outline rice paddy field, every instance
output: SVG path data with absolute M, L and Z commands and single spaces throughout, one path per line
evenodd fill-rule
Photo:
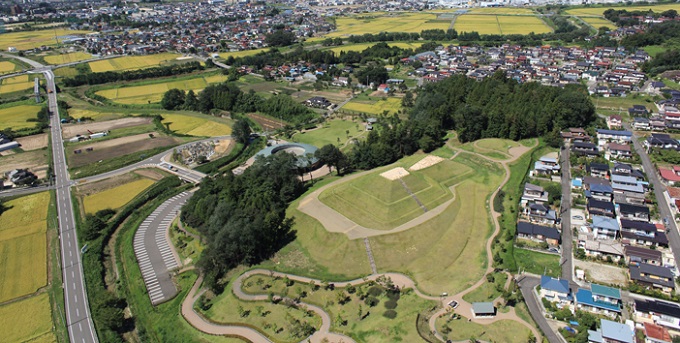
M 180 54 L 168 53 L 160 53 L 162 54 L 157 54 L 134 56 L 127 56 L 90 62 L 89 63 L 92 72 L 120 71 L 141 69 L 163 65 L 176 60 L 181 56 Z
M 369 100 L 353 100 L 344 105 L 340 110 L 347 112 L 354 112 L 370 114 L 376 115 L 381 114 L 385 111 L 387 111 L 391 114 L 397 113 L 401 108 L 401 98 L 388 98 L 385 100 L 380 99 L 375 101 Z
M 616 25 L 612 22 L 603 18 L 591 17 L 578 17 L 582 20 L 591 26 L 596 29 L 598 29 L 601 27 L 606 27 L 609 29 L 616 29 Z
M 244 51 L 227 52 L 219 53 L 220 58 L 226 59 L 230 57 L 234 57 L 234 58 L 250 56 L 257 54 L 264 51 L 268 51 L 270 49 L 268 48 L 261 48 L 263 49 L 243 50 Z
M 578 8 L 570 9 L 566 11 L 567 14 L 579 16 L 602 16 L 604 11 L 610 8 L 620 10 L 624 9 L 628 11 L 644 11 L 651 10 L 657 13 L 672 9 L 680 11 L 680 4 L 676 3 L 671 4 L 667 4 L 655 5 L 651 4 L 647 5 L 641 5 L 611 6 L 594 7 Z
M 85 52 L 79 51 L 80 52 L 75 52 L 63 54 L 45 56 L 44 59 L 47 63 L 56 65 L 85 60 L 92 58 L 91 54 Z
M 49 192 L 43 192 L 10 200 L 5 205 L 8 209 L 0 217 L 0 265 L 4 266 L 0 270 L 0 303 L 35 292 L 47 284 L 46 247 L 47 211 L 50 200 Z
M 100 90 L 95 93 L 107 98 L 115 102 L 123 104 L 141 104 L 156 103 L 160 102 L 165 92 L 175 88 L 183 90 L 193 90 L 197 92 L 203 89 L 209 84 L 223 82 L 227 80 L 227 76 L 219 74 L 200 76 L 192 78 L 166 82 L 127 87 L 123 87 Z
M 167 114 L 163 114 L 163 124 L 169 124 L 169 129 L 176 133 L 194 136 L 216 137 L 218 136 L 229 135 L 231 132 L 231 127 L 224 123 L 217 122 L 206 116 L 200 115 Z
M 83 198 L 84 209 L 86 213 L 96 213 L 97 211 L 109 208 L 114 210 L 122 207 L 154 183 L 154 181 L 146 178 L 142 178 L 96 193 L 88 195 Z
M 6 33 L 0 35 L 0 50 L 6 51 L 10 47 L 14 47 L 19 50 L 28 50 L 45 45 L 48 46 L 53 46 L 57 45 L 56 37 L 89 33 L 88 31 L 69 30 L 67 29 L 59 28 L 57 29 L 53 29 L 33 31 L 14 32 Z
M 0 130 L 8 128 L 11 128 L 15 130 L 34 127 L 36 123 L 26 121 L 29 119 L 36 118 L 39 111 L 40 111 L 41 107 L 36 105 L 20 105 L 0 109 Z
M 528 8 L 512 7 L 488 7 L 484 8 L 473 8 L 469 10 L 469 13 L 474 14 L 500 14 L 521 15 L 530 15 L 535 13 L 532 9 Z
M 330 50 L 338 54 L 342 51 L 348 52 L 351 51 L 356 51 L 360 52 L 378 43 L 359 43 L 357 44 L 350 44 L 331 48 Z M 420 42 L 387 42 L 388 45 L 392 47 L 398 47 L 404 49 L 412 49 L 414 50 L 424 44 Z
M 494 15 L 484 15 L 466 14 L 458 17 L 455 22 L 454 28 L 459 32 L 470 32 L 475 31 L 481 34 L 527 34 L 531 32 L 537 33 L 544 33 L 553 31 L 541 19 L 535 16 L 516 16 Z
M 337 30 L 326 35 L 326 37 L 344 37 L 352 35 L 359 35 L 367 33 L 392 32 L 421 32 L 422 30 L 437 29 L 448 30 L 451 20 L 438 20 L 437 14 L 425 13 L 398 13 L 396 14 L 374 14 L 364 17 L 340 17 L 336 19 Z
M 32 92 L 34 85 L 34 81 L 35 75 L 21 75 L 7 78 L 1 80 L 0 87 L 0 94 L 5 94 L 18 92 L 30 90 Z
M 2 340 L 5 342 L 20 342 L 43 343 L 49 343 L 57 341 L 52 331 L 52 322 L 49 298 L 48 293 L 44 293 L 23 300 L 2 306 L 0 306 L 0 320 L 3 324 L 3 335 Z
M 10 61 L 0 61 L 0 75 L 10 73 L 20 69 L 19 66 L 14 63 Z

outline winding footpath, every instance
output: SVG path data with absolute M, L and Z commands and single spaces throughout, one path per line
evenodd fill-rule
M 355 286 L 384 277 L 389 278 L 394 284 L 402 289 L 411 288 L 417 296 L 428 300 L 449 302 L 455 299 L 459 304 L 455 312 L 475 323 L 486 325 L 502 320 L 510 320 L 526 327 L 538 338 L 542 336 L 537 329 L 517 316 L 514 308 L 504 314 L 500 312 L 493 318 L 488 319 L 472 318 L 472 305 L 462 298 L 488 281 L 484 277 L 467 289 L 457 294 L 443 298 L 422 293 L 416 286 L 415 281 L 403 274 L 397 273 L 387 273 L 379 274 L 375 273 L 364 278 L 333 283 L 337 287 Z M 215 335 L 238 336 L 253 342 L 272 342 L 269 338 L 260 332 L 247 326 L 229 325 L 223 325 L 212 322 L 194 310 L 194 304 L 206 290 L 199 290 L 203 280 L 202 275 L 197 280 L 182 304 L 181 313 L 188 323 L 204 333 Z M 243 292 L 242 285 L 244 280 L 254 275 L 262 275 L 278 277 L 286 277 L 297 282 L 322 284 L 322 280 L 305 277 L 262 269 L 256 269 L 245 272 L 233 282 L 232 291 L 237 298 L 247 301 L 268 301 L 268 295 L 263 294 L 254 295 Z M 318 306 L 300 302 L 300 306 L 318 315 L 322 321 L 320 328 L 312 335 L 301 341 L 314 343 L 329 342 L 354 342 L 353 338 L 340 334 L 331 332 L 331 319 L 328 313 Z M 506 160 L 498 160 L 472 152 L 462 150 L 449 145 L 455 152 L 454 157 L 461 153 L 468 153 L 499 164 L 505 169 L 505 177 L 498 187 L 491 195 L 490 199 L 494 199 L 500 190 L 510 180 L 510 169 L 507 165 L 535 147 L 536 143 L 530 147 L 517 147 L 510 150 L 512 157 Z M 487 263 L 486 274 L 493 271 L 492 242 L 501 230 L 498 218 L 501 214 L 495 211 L 492 205 L 489 210 L 496 228 L 486 243 Z M 451 312 L 448 308 L 444 307 L 434 314 L 429 321 L 429 328 L 439 340 L 444 341 L 443 336 L 436 331 L 436 318 Z M 305 208 L 305 204 L 318 199 L 318 189 L 301 202 L 300 209 Z M 337 181 L 333 185 L 365 175 L 368 172 L 361 172 Z M 422 215 L 416 219 L 427 216 L 437 210 L 437 208 Z M 388 234 L 394 231 L 373 230 L 383 234 Z M 513 281 L 510 274 L 506 287 Z M 367 237 L 358 234 L 354 239 Z

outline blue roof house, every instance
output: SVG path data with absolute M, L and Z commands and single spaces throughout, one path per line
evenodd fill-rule
M 573 299 L 570 290 L 568 281 L 563 279 L 559 279 L 553 278 L 549 276 L 543 275 L 541 277 L 540 292 L 540 296 L 548 300 L 548 301 L 557 303 L 558 308 L 560 308 L 566 304 L 571 303 Z
M 603 314 L 611 317 L 615 317 L 621 313 L 621 295 L 619 289 L 593 284 L 592 285 L 590 290 L 579 288 L 576 294 L 576 307 L 582 310 L 598 314 Z

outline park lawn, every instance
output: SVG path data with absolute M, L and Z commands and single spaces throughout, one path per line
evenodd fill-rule
M 231 133 L 231 127 L 224 123 L 213 120 L 210 116 L 200 115 L 170 114 L 162 114 L 163 119 L 162 123 L 168 127 L 172 131 L 179 134 L 183 134 L 193 136 L 203 136 L 212 137 L 228 135 Z
M 443 292 L 455 294 L 469 287 L 482 277 L 486 266 L 486 257 L 485 246 L 492 229 L 489 217 L 487 199 L 502 179 L 503 172 L 499 165 L 469 154 L 460 154 L 453 161 L 462 163 L 476 171 L 467 175 L 455 188 L 455 199 L 444 212 L 424 223 L 406 231 L 383 236 L 371 237 L 370 241 L 375 261 L 379 272 L 390 271 L 402 272 L 412 277 L 422 292 L 439 295 Z
M 386 309 L 384 304 L 389 299 L 384 292 L 376 298 L 380 301 L 376 306 L 370 307 L 357 297 L 360 292 L 367 293 L 370 286 L 365 284 L 356 286 L 356 292 L 352 294 L 348 293 L 346 288 L 335 287 L 332 291 L 322 286 L 315 290 L 308 283 L 295 282 L 290 286 L 286 286 L 285 279 L 271 277 L 267 275 L 254 275 L 244 280 L 243 287 L 244 292 L 251 294 L 264 294 L 271 292 L 278 295 L 287 294 L 291 297 L 298 297 L 303 291 L 305 295 L 301 301 L 321 307 L 334 319 L 339 317 L 348 322 L 344 325 L 333 319 L 330 330 L 350 336 L 358 342 L 420 342 L 416 328 L 413 323 L 418 314 L 436 305 L 435 302 L 423 299 L 410 290 L 405 290 L 399 297 L 395 310 L 397 314 L 396 319 L 388 319 L 382 315 Z M 338 303 L 338 295 L 341 291 L 351 299 L 343 305 Z M 361 316 L 366 315 L 364 319 L 360 319 L 360 308 Z
M 514 248 L 514 256 L 518 269 L 531 273 L 539 275 L 547 275 L 557 277 L 561 275 L 560 258 L 558 255 L 544 253 L 518 248 Z
M 589 17 L 580 17 L 581 21 L 582 20 L 593 27 L 593 28 L 598 29 L 601 27 L 607 27 L 608 29 L 613 30 L 617 28 L 615 24 L 612 22 L 608 20 L 603 18 Z
M 334 52 L 334 53 L 338 54 L 342 51 L 348 52 L 351 51 L 356 51 L 360 52 L 378 43 L 376 41 L 371 43 L 361 43 L 344 45 L 336 47 L 330 48 L 329 50 Z M 414 50 L 420 47 L 424 43 L 418 42 L 386 42 L 391 47 L 398 47 L 404 49 L 410 49 Z
M 420 32 L 424 30 L 435 29 L 447 30 L 450 24 L 450 20 L 437 20 L 437 14 L 425 13 L 392 13 L 388 14 L 372 13 L 365 16 L 339 17 L 335 20 L 337 29 L 324 37 L 346 37 L 352 35 L 361 35 L 367 33 L 371 33 L 376 34 L 382 32 Z
M 490 138 L 487 139 L 480 139 L 475 142 L 476 146 L 481 148 L 498 152 L 502 154 L 509 154 L 509 149 L 520 146 L 520 143 L 510 140 L 506 139 Z
M 531 332 L 527 327 L 511 320 L 501 320 L 485 325 L 479 324 L 462 319 L 456 319 L 452 320 L 447 323 L 448 316 L 441 316 L 436 321 L 436 325 L 437 331 L 441 333 L 445 332 L 444 325 L 452 330 L 448 334 L 444 334 L 444 338 L 454 341 L 468 341 L 473 337 L 478 340 L 494 342 L 517 343 L 522 343 L 526 342 Z
M 85 52 L 79 51 L 77 52 L 68 53 L 64 54 L 54 55 L 45 56 L 44 59 L 47 63 L 56 65 L 80 61 L 85 60 L 92 58 L 92 55 Z
M 508 35 L 509 34 L 527 34 L 532 32 L 538 34 L 543 33 L 552 32 L 552 29 L 546 25 L 544 21 L 535 16 L 496 16 L 496 17 L 501 28 L 502 34 Z
M 18 66 L 14 63 L 10 61 L 0 61 L 0 74 L 3 74 L 10 73 L 18 69 Z
M 378 115 L 383 113 L 386 111 L 390 114 L 396 114 L 401 108 L 401 99 L 399 98 L 389 97 L 384 100 L 380 98 L 377 100 L 352 100 L 343 106 L 340 110 L 345 113 L 363 113 L 371 115 Z
M 0 109 L 0 130 L 8 128 L 12 128 L 13 130 L 17 130 L 25 128 L 30 128 L 35 127 L 36 123 L 27 121 L 29 119 L 33 119 L 37 118 L 37 113 L 40 111 L 41 107 L 36 105 L 20 105 Z
M 153 184 L 155 181 L 145 178 L 141 178 L 100 192 L 85 196 L 83 200 L 84 208 L 85 212 L 91 214 L 96 213 L 97 211 L 109 208 L 114 210 L 122 207 Z
M 485 282 L 479 287 L 475 289 L 469 293 L 465 294 L 463 298 L 466 301 L 471 303 L 476 302 L 492 302 L 501 295 L 499 288 L 504 289 L 507 279 L 507 274 L 500 272 L 502 273 L 493 273 L 494 277 L 494 282 Z
M 365 134 L 364 128 L 362 123 L 352 121 L 343 119 L 344 120 L 335 120 L 324 122 L 322 127 L 309 131 L 299 133 L 293 136 L 293 141 L 309 144 L 320 147 L 330 144 L 344 143 L 350 139 L 356 138 L 361 135 Z
M 641 5 L 631 5 L 611 6 L 610 5 L 604 6 L 592 7 L 576 8 L 567 10 L 566 13 L 571 15 L 582 16 L 602 16 L 605 11 L 609 9 L 621 10 L 634 11 L 644 11 L 651 10 L 655 12 L 659 13 L 664 11 L 673 9 L 680 12 L 680 4 L 674 3 L 676 4 L 663 4 L 657 5 L 653 4 Z
M 0 306 L 0 320 L 3 324 L 3 335 L 2 340 L 5 342 L 30 342 L 34 343 L 53 342 L 57 341 L 52 330 L 52 322 L 49 295 L 46 292 L 38 295 L 9 304 Z
M 174 53 L 162 53 L 157 54 L 134 56 L 127 56 L 109 59 L 90 62 L 89 63 L 92 72 L 118 71 L 142 69 L 164 65 L 177 60 L 182 55 Z
M 639 95 L 632 95 L 624 98 L 616 97 L 590 97 L 597 110 L 603 110 L 601 109 L 619 111 L 624 115 L 629 115 L 627 110 L 635 105 L 644 105 L 649 111 L 656 111 L 656 106 L 654 105 L 654 101 L 652 97 Z
M 42 45 L 53 46 L 57 44 L 54 37 L 83 34 L 90 31 L 85 31 L 71 30 L 60 28 L 55 29 L 39 30 L 33 31 L 11 32 L 0 35 L 0 50 L 6 51 L 10 47 L 14 47 L 19 50 L 27 50 L 42 46 Z

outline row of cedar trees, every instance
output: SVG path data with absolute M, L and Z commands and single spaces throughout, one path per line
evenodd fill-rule
M 358 142 L 345 154 L 331 144 L 318 149 L 316 155 L 322 162 L 336 167 L 340 173 L 355 169 L 369 169 L 391 163 L 420 149 L 428 151 L 442 145 L 445 131 L 455 129 L 463 142 L 489 137 L 507 138 L 515 140 L 532 137 L 549 136 L 566 127 L 585 127 L 595 120 L 594 108 L 584 87 L 567 87 L 563 89 L 544 86 L 534 83 L 520 84 L 498 73 L 480 83 L 463 76 L 455 76 L 438 83 L 429 84 L 421 91 L 407 119 L 401 119 L 397 116 L 382 118 L 364 141 Z M 240 264 L 255 264 L 264 260 L 294 239 L 293 218 L 286 218 L 287 205 L 304 192 L 305 187 L 299 179 L 295 158 L 287 154 L 277 154 L 258 161 L 238 177 L 228 173 L 213 179 L 206 179 L 195 196 L 191 198 L 182 211 L 182 220 L 202 233 L 208 245 L 198 264 L 210 286 L 219 290 L 221 277 L 230 269 Z M 250 131 L 241 122 L 236 125 L 239 136 L 245 138 Z

